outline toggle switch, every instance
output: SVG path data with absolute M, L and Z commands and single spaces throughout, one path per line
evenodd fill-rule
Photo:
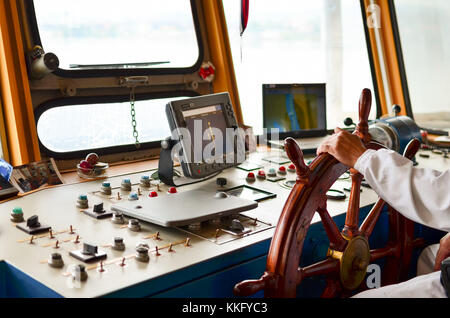
M 83 249 L 72 251 L 69 252 L 69 255 L 86 263 L 104 259 L 108 258 L 107 257 L 107 253 L 98 249 L 98 246 L 91 244 L 87 243 L 83 243 Z
M 40 223 L 37 215 L 34 215 L 27 219 L 26 224 L 17 224 L 16 227 L 21 230 L 31 235 L 49 231 L 51 228 L 50 226 L 44 225 Z
M 112 212 L 105 209 L 104 210 L 104 206 L 103 202 L 95 204 L 94 205 L 91 209 L 84 210 L 83 213 L 87 215 L 97 219 L 101 219 L 108 218 L 112 216 Z

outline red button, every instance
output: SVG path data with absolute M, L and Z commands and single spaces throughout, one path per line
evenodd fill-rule
M 158 195 L 156 191 L 152 191 L 151 193 L 150 191 L 149 197 L 157 197 Z
M 258 173 L 259 176 L 265 176 L 265 172 L 263 170 L 259 170 Z
M 284 171 L 282 172 L 286 171 L 286 168 L 284 166 L 280 166 L 279 169 L 279 171 Z
M 177 193 L 177 189 L 175 187 L 171 187 L 171 189 L 170 187 L 168 193 L 174 194 Z
M 247 178 L 254 179 L 255 177 L 254 173 L 250 172 L 249 172 L 247 176 Z

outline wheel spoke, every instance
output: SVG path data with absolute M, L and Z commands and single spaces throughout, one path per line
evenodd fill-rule
M 338 272 L 340 264 L 339 260 L 334 259 L 330 258 L 325 259 L 327 260 L 322 261 L 306 267 L 302 268 L 299 267 L 297 273 L 297 285 L 300 284 L 303 279 L 308 277 L 328 274 L 334 272 Z
M 358 235 L 358 218 L 359 214 L 360 194 L 361 183 L 363 176 L 354 169 L 350 169 L 352 181 L 351 192 L 350 194 L 348 210 L 346 215 L 345 226 L 343 232 L 346 236 L 351 237 Z
M 333 220 L 330 216 L 326 208 L 318 208 L 318 212 L 328 237 L 330 241 L 330 248 L 334 250 L 343 251 L 347 243 L 347 242 L 342 236 L 337 226 Z
M 397 247 L 399 246 L 395 245 L 388 245 L 388 246 L 378 249 L 370 250 L 370 262 L 372 262 L 385 257 L 392 256 L 396 256 L 398 248 Z
M 361 234 L 365 236 L 366 238 L 370 237 L 371 234 L 378 220 L 382 210 L 385 204 L 384 200 L 380 198 L 373 207 L 364 221 L 360 227 L 360 230 Z
M 327 279 L 327 283 L 326 287 L 323 292 L 321 296 L 323 298 L 333 298 L 337 296 L 338 294 L 342 289 L 341 285 L 338 280 L 332 279 Z

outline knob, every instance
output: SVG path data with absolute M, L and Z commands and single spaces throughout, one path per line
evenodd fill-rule
M 114 242 L 112 246 L 112 249 L 119 251 L 121 251 L 125 250 L 125 245 L 123 241 L 123 238 L 119 237 L 115 237 L 114 240 Z
M 286 173 L 286 168 L 284 166 L 280 166 L 278 169 L 278 173 L 281 175 L 286 175 L 287 171 Z
M 241 222 L 237 219 L 233 219 L 231 223 L 230 229 L 235 232 L 240 232 L 244 231 L 244 227 Z
M 249 172 L 246 178 L 246 181 L 249 182 L 253 182 L 255 181 L 255 177 L 254 173 L 250 172 Z
M 257 178 L 261 180 L 265 180 L 266 179 L 266 175 L 264 170 L 259 170 L 257 174 Z
M 88 275 L 86 271 L 85 266 L 81 264 L 78 264 L 73 268 L 72 273 L 71 272 L 73 278 L 78 281 L 86 281 L 88 277 Z
M 60 268 L 64 266 L 64 263 L 62 257 L 60 253 L 52 253 L 49 260 L 48 261 L 49 266 L 55 268 Z
M 27 227 L 32 228 L 37 228 L 41 225 L 38 219 L 38 216 L 36 215 L 34 215 L 27 219 Z
M 274 168 L 270 168 L 268 171 L 267 175 L 270 177 L 275 177 L 276 175 L 276 170 Z
M 169 194 L 173 194 L 177 193 L 177 191 L 176 187 L 170 187 L 168 191 Z
M 131 192 L 128 197 L 128 200 L 132 201 L 137 200 L 139 199 L 137 198 L 139 198 L 137 193 L 135 192 Z
M 111 220 L 111 222 L 115 224 L 123 224 L 124 222 L 123 213 L 118 211 L 114 211 Z
M 10 220 L 15 223 L 19 223 L 24 221 L 23 212 L 22 208 L 20 207 L 15 207 L 12 211 L 10 215 Z
M 101 186 L 101 192 L 106 195 L 111 195 L 112 191 L 111 186 L 109 182 L 103 182 Z
M 353 118 L 348 117 L 344 119 L 344 125 L 348 126 L 355 125 L 355 124 L 352 119 Z
M 87 209 L 88 207 L 88 200 L 87 195 L 83 194 L 81 194 L 78 196 L 77 203 L 77 207 L 81 209 Z
M 397 104 L 395 104 L 392 106 L 392 110 L 394 114 L 394 116 L 398 116 L 398 115 L 401 111 L 401 107 Z
M 95 204 L 93 208 L 93 212 L 98 213 L 104 213 L 105 211 L 104 206 L 103 208 L 103 203 L 97 203 L 99 204 Z
M 125 191 L 131 191 L 131 183 L 130 179 L 123 179 L 121 183 L 121 189 Z
M 94 255 L 98 253 L 98 246 L 91 244 L 87 243 L 83 243 L 83 247 L 82 254 L 87 255 Z
M 155 191 L 151 191 L 149 194 L 149 197 L 157 197 L 158 195 L 159 194 Z
M 294 164 L 290 164 L 287 169 L 287 171 L 292 172 L 296 172 L 296 169 Z
M 220 186 L 221 187 L 225 186 L 227 183 L 227 179 L 222 177 L 216 179 L 216 184 Z
M 149 257 L 148 252 L 149 251 L 148 247 L 140 245 L 136 249 L 136 255 L 135 257 L 137 261 L 143 262 L 147 262 L 149 261 Z
M 130 219 L 129 221 L 128 228 L 132 231 L 136 231 L 134 232 L 140 231 L 141 228 L 138 220 L 136 219 Z
M 141 176 L 140 180 L 140 184 L 144 187 L 150 187 L 150 177 L 148 175 L 145 175 Z

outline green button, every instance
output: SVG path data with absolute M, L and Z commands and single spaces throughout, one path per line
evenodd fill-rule
M 23 211 L 21 207 L 15 207 L 12 212 L 15 214 L 23 214 Z

